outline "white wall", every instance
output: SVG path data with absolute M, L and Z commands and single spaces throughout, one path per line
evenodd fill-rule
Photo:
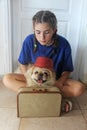
M 12 25 L 11 24 L 10 20 L 9 17 L 10 19 L 9 14 L 10 16 L 9 11 L 10 7 L 9 4 L 10 6 L 10 1 L 8 0 L 0 0 L 0 75 L 2 75 L 6 73 L 11 72 L 12 67 L 11 64 L 11 26 L 8 25 Z
M 0 73 L 2 74 L 3 73 L 4 59 L 4 43 L 3 45 L 4 41 L 4 27 L 3 23 L 4 19 L 4 11 L 3 6 L 4 8 L 3 3 L 4 2 L 0 1 L 0 65 L 1 63 L 0 68 Z M 3 57 L 3 58 L 2 59 L 2 57 Z
M 17 18 L 21 15 L 18 12 L 20 11 L 16 9 L 20 8 L 19 7 L 19 0 L 0 0 L 0 75 L 7 73 L 12 71 L 12 68 L 15 68 L 14 65 L 17 65 L 17 54 L 15 58 L 16 51 L 14 50 L 19 51 L 18 46 L 20 44 L 18 40 L 18 33 L 20 33 L 16 30 L 18 30 L 18 20 Z M 87 41 L 86 43 L 87 35 L 87 4 L 87 0 L 81 0 L 83 1 L 82 10 L 82 14 L 79 15 L 83 16 L 81 18 L 81 23 L 79 33 L 79 38 L 77 52 L 76 57 L 77 61 L 75 65 L 76 69 L 75 73 L 76 77 L 77 78 L 78 78 L 84 82 L 87 82 L 87 66 L 86 68 L 87 62 Z M 11 14 L 10 14 L 12 11 L 12 17 L 15 17 L 15 24 L 12 20 L 12 32 L 11 29 L 11 20 L 10 18 Z M 11 4 L 12 9 L 10 13 L 10 1 L 12 5 Z M 12 39 L 14 34 L 15 38 L 12 42 Z M 12 47 L 12 43 L 13 41 L 13 49 Z M 15 14 L 14 12 L 13 10 L 15 10 Z M 11 57 L 15 57 L 14 59 Z M 12 63 L 13 61 L 13 65 L 12 67 Z M 16 32 L 16 34 L 13 33 Z M 13 59 L 14 61 L 11 60 Z M 11 35 L 12 33 L 12 37 Z M 26 10 L 25 11 L 26 13 Z
M 82 19 L 80 33 L 79 39 L 78 54 L 78 66 L 77 64 L 78 68 L 78 78 L 83 82 L 87 84 L 87 0 L 84 0 L 83 8 L 82 15 Z
M 32 17 L 38 10 L 45 9 L 45 10 L 47 9 L 52 11 L 56 14 L 58 21 L 58 34 L 60 34 L 67 38 L 71 45 L 72 49 L 72 53 L 74 65 L 74 71 L 73 76 L 74 78 L 78 78 L 77 71 L 78 70 L 77 63 L 78 57 L 76 55 L 78 48 L 79 41 L 79 36 L 80 24 L 81 20 L 82 6 L 83 0 L 60 0 L 55 0 L 56 1 L 54 4 L 54 0 L 52 0 L 50 5 L 49 7 L 49 2 L 50 0 L 44 0 L 44 2 L 43 2 L 39 0 L 36 1 L 32 0 L 12 0 L 13 22 L 13 64 L 14 69 L 15 69 L 17 65 L 17 61 L 18 55 L 21 49 L 22 43 L 25 37 L 30 33 L 32 33 Z M 16 54 L 15 52 L 16 50 Z

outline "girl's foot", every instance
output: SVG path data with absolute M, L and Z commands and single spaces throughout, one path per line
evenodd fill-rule
M 62 112 L 66 112 L 66 113 L 72 110 L 73 106 L 72 107 L 72 102 L 71 101 L 67 99 L 63 99 L 62 101 L 62 105 L 61 110 Z

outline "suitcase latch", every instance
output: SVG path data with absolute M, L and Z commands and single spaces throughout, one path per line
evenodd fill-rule
M 47 92 L 49 90 L 45 89 L 33 89 L 33 92 Z

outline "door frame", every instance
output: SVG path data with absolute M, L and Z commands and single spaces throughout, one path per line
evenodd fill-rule
M 84 78 L 85 74 L 83 73 L 87 73 L 87 68 L 85 71 L 85 67 L 86 69 L 87 67 L 84 66 L 87 66 L 87 65 L 85 61 L 86 61 L 87 61 L 87 60 L 86 60 L 87 56 L 85 57 L 84 58 L 84 54 L 87 54 L 86 52 L 87 48 L 87 28 L 86 30 L 87 26 L 87 0 L 83 0 L 82 11 L 81 22 L 80 26 L 81 25 L 80 27 L 79 36 L 78 48 L 77 55 L 78 59 L 77 57 L 78 61 L 77 59 L 77 66 L 76 64 L 77 68 L 77 79 L 78 79 L 84 82 L 85 76 Z M 87 83 L 87 80 L 86 81 Z
M 4 61 L 5 66 L 4 69 L 4 73 L 12 72 L 12 28 L 11 24 L 12 26 L 11 13 L 11 0 L 4 0 L 4 11 L 5 9 L 4 13 L 5 11 L 4 16 L 4 33 L 5 31 L 4 36 L 4 46 L 5 50 L 4 48 L 4 53 L 6 56 L 5 60 Z

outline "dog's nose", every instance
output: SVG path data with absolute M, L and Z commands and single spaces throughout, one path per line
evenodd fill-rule
M 38 76 L 38 79 L 42 79 L 43 78 L 43 74 L 41 72 Z

